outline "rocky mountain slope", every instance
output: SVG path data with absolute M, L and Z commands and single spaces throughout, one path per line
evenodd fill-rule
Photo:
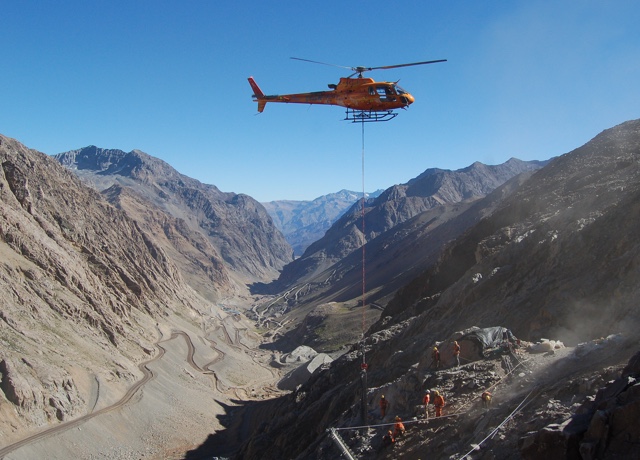
M 152 355 L 157 337 L 156 320 L 180 312 L 183 316 L 196 315 L 203 302 L 185 283 L 165 252 L 144 233 L 136 222 L 106 202 L 97 192 L 84 186 L 77 177 L 49 157 L 28 149 L 13 139 L 0 136 L 0 354 L 0 437 L 2 445 L 15 434 L 35 426 L 62 421 L 86 412 L 93 403 L 91 393 L 94 380 L 116 389 L 128 387 L 138 374 L 137 363 Z
M 509 321 L 521 311 L 528 311 L 527 322 L 513 326 L 515 334 L 526 338 L 539 336 L 541 330 L 560 334 L 574 342 L 573 335 L 605 335 L 614 331 L 627 321 L 634 324 L 637 319 L 635 260 L 638 256 L 638 195 L 640 191 L 640 122 L 631 121 L 605 131 L 583 146 L 555 160 L 537 172 L 502 203 L 497 210 L 448 247 L 437 265 L 410 284 L 389 304 L 382 316 L 392 316 L 397 319 L 428 310 L 439 318 L 464 314 L 468 321 L 477 322 L 477 314 L 489 321 Z M 478 307 L 491 304 L 491 310 Z
M 363 193 L 344 190 L 335 193 L 327 194 L 310 201 L 281 200 L 262 203 L 265 208 L 292 247 L 296 256 L 301 256 L 309 245 L 321 238 L 332 225 L 339 218 L 359 200 Z M 378 197 L 383 190 L 379 190 L 366 196 L 372 198 Z
M 365 458 L 422 458 L 426 453 L 435 458 L 461 458 L 471 447 L 470 458 L 575 458 L 578 450 L 589 458 L 621 458 L 617 452 L 637 452 L 637 439 L 614 414 L 636 408 L 637 370 L 620 372 L 631 355 L 640 347 L 636 332 L 640 325 L 639 290 L 640 247 L 637 236 L 640 232 L 640 119 L 608 129 L 583 146 L 554 160 L 513 187 L 495 192 L 504 194 L 486 215 L 444 248 L 434 265 L 398 292 L 368 332 L 363 348 L 354 347 L 292 394 L 255 408 L 256 413 L 269 412 L 239 453 L 239 458 L 335 458 L 339 454 L 326 429 L 362 425 L 364 414 L 375 412 L 380 393 L 391 395 L 396 402 L 392 412 L 410 421 L 416 415 L 415 406 L 426 389 L 446 392 L 452 414 L 460 411 L 466 401 L 478 401 L 480 391 L 500 381 L 517 361 L 529 362 L 496 391 L 501 402 L 492 419 L 475 412 L 458 421 L 445 419 L 416 430 L 391 451 L 376 451 L 385 427 L 350 431 L 347 444 Z M 501 353 L 497 364 L 463 347 L 464 369 L 452 369 L 452 341 L 472 326 L 486 327 L 499 325 L 509 328 L 524 344 L 545 337 L 558 338 L 571 347 L 552 368 L 526 354 L 509 364 Z M 430 350 L 435 343 L 441 346 L 444 370 L 430 369 Z M 490 442 L 477 450 L 469 443 L 478 443 L 495 428 L 501 442 Z M 596 395 L 597 390 L 618 375 L 626 382 Z M 535 397 L 510 425 L 510 414 L 526 402 L 530 394 Z M 580 414 L 591 414 L 573 432 Z M 542 439 L 554 439 L 556 444 L 539 445 Z M 363 350 L 369 370 L 362 373 Z M 609 439 L 619 440 L 612 452 Z M 555 447 L 565 454 L 554 456 Z M 367 392 L 362 391 L 365 376 Z
M 310 246 L 301 257 L 284 268 L 280 283 L 303 282 L 361 247 L 364 242 L 369 242 L 395 226 L 417 215 L 442 205 L 472 201 L 484 196 L 511 178 L 523 172 L 538 169 L 544 162 L 525 162 L 513 158 L 501 165 L 489 166 L 477 162 L 466 168 L 455 171 L 429 169 L 407 183 L 391 187 L 374 199 L 366 201 L 364 215 L 364 234 L 362 230 L 362 211 L 361 206 L 356 205 L 332 226 L 325 236 Z
M 369 307 L 364 320 L 367 326 L 378 319 L 382 305 L 386 304 L 396 291 L 436 261 L 441 247 L 461 234 L 483 217 L 493 212 L 497 205 L 519 183 L 501 185 L 521 172 L 523 178 L 540 167 L 545 162 L 528 162 L 512 159 L 502 165 L 488 166 L 478 163 L 458 171 L 429 170 L 407 184 L 392 187 L 375 199 L 367 201 L 365 212 L 366 239 L 362 232 L 362 209 L 356 204 L 328 230 L 323 238 L 310 246 L 303 256 L 285 267 L 276 285 L 286 293 L 279 299 L 256 311 L 286 316 L 290 321 L 289 325 L 278 332 L 283 335 L 282 347 L 289 343 L 301 343 L 326 351 L 334 351 L 341 346 L 352 341 L 362 330 L 362 315 L 359 307 L 363 294 L 363 255 L 362 244 L 366 241 L 364 249 L 366 286 L 365 298 Z M 351 334 L 345 334 L 340 326 L 344 323 L 351 325 Z M 502 185 L 488 200 L 478 199 Z M 335 322 L 337 330 L 328 321 L 338 315 L 341 319 Z
M 204 285 L 215 282 L 223 287 L 225 271 L 219 266 L 211 243 L 182 220 L 168 215 L 138 195 L 135 188 L 114 184 L 102 194 L 82 182 L 77 176 L 49 156 L 30 150 L 15 140 L 0 135 L 0 458 L 20 459 L 43 458 L 183 458 L 186 451 L 203 442 L 211 431 L 221 429 L 221 421 L 240 400 L 262 399 L 276 392 L 277 371 L 266 366 L 271 354 L 259 350 L 260 337 L 238 312 L 203 298 L 182 278 L 190 276 Z M 188 263 L 202 266 L 199 273 L 183 270 Z
M 212 299 L 224 297 L 227 293 L 240 293 L 246 290 L 246 284 L 269 281 L 277 277 L 280 269 L 292 259 L 292 250 L 261 204 L 246 195 L 222 192 L 212 185 L 203 184 L 179 173 L 163 161 L 136 150 L 127 152 L 90 147 L 59 154 L 54 156 L 59 162 L 105 194 L 157 239 L 169 253 L 176 256 L 175 261 L 188 282 L 204 296 Z M 127 188 L 126 200 L 121 192 Z M 211 280 L 211 285 L 202 280 Z

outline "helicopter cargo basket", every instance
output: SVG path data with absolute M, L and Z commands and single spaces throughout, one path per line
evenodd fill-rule
M 346 110 L 346 116 L 344 120 L 351 121 L 354 123 L 359 122 L 379 122 L 388 121 L 396 117 L 399 114 L 391 110 L 384 111 L 362 110 L 356 110 L 348 108 Z

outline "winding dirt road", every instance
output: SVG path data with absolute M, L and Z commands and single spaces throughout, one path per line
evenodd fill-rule
M 0 450 L 0 459 L 12 452 L 31 443 L 65 431 L 78 426 L 99 415 L 115 410 L 124 406 L 131 400 L 138 390 L 155 377 L 154 372 L 147 366 L 151 363 L 161 358 L 165 354 L 166 350 L 158 343 L 155 345 L 158 352 L 153 358 L 138 365 L 143 374 L 143 378 L 132 385 L 121 399 L 112 405 L 70 421 L 61 424 L 44 430 L 5 447 Z M 164 341 L 174 339 L 179 334 L 173 334 L 170 339 Z M 193 362 L 193 357 L 191 354 L 191 362 Z M 191 344 L 190 350 L 194 346 Z
M 271 386 L 278 376 L 277 371 L 258 361 L 254 353 L 241 340 L 242 333 L 247 333 L 246 329 L 239 330 L 234 327 L 233 336 L 228 332 L 223 319 L 213 331 L 219 331 L 220 338 L 228 346 L 243 353 L 247 353 L 252 361 L 268 370 L 271 378 L 262 379 L 240 386 L 234 386 L 222 383 L 212 366 L 225 359 L 227 353 L 219 349 L 215 341 L 205 336 L 200 338 L 209 344 L 210 348 L 216 352 L 216 357 L 200 367 L 195 360 L 196 349 L 190 335 L 184 331 L 174 330 L 168 338 L 158 341 L 155 345 L 156 353 L 153 358 L 137 365 L 144 376 L 129 388 L 120 400 L 109 406 L 77 418 L 46 429 L 0 449 L 0 459 L 20 448 L 79 426 L 95 417 L 121 408 L 130 402 L 139 390 L 157 376 L 148 366 L 163 357 L 166 351 L 161 344 L 175 339 L 180 336 L 185 340 L 187 347 L 186 362 L 197 372 L 208 375 L 213 378 L 214 386 L 220 394 L 234 395 L 235 399 L 250 399 L 257 396 L 254 389 L 260 387 L 262 391 L 262 397 L 271 397 L 280 392 Z M 94 408 L 98 402 L 98 396 L 92 407 Z

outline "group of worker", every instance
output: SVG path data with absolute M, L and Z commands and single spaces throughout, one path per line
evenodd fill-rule
M 424 407 L 424 415 L 425 419 L 429 419 L 429 404 L 432 403 L 435 408 L 435 416 L 438 417 L 442 416 L 443 409 L 445 405 L 445 397 L 437 390 L 431 391 L 427 390 L 422 399 L 422 404 Z M 406 430 L 401 418 L 396 416 L 393 431 L 389 429 L 383 437 L 382 445 L 386 446 L 394 444 L 399 436 L 403 436 Z M 382 394 L 379 401 L 381 418 L 384 419 L 390 407 L 388 399 Z M 438 347 L 434 347 L 432 353 L 432 361 L 430 367 L 439 369 L 440 365 L 440 354 Z M 487 390 L 482 393 L 481 398 L 483 408 L 488 409 L 491 404 L 492 394 Z M 460 367 L 460 347 L 457 341 L 453 342 L 453 355 L 456 361 L 456 366 Z
M 431 363 L 429 367 L 432 368 L 439 369 L 441 363 L 440 358 L 440 352 L 437 346 L 433 348 L 432 355 L 432 359 Z M 453 355 L 456 361 L 456 366 L 459 367 L 460 365 L 460 352 L 461 348 L 457 341 L 453 341 Z
M 433 402 L 436 417 L 441 417 L 445 403 L 445 397 L 437 390 L 431 391 L 427 390 L 422 399 L 422 404 L 424 407 L 424 418 L 429 419 L 429 404 Z M 398 437 L 403 436 L 406 431 L 404 424 L 399 416 L 395 416 L 393 430 L 388 430 L 382 439 L 382 448 L 395 444 Z M 436 345 L 432 351 L 430 368 L 439 369 L 441 364 L 439 348 Z M 482 406 L 486 411 L 490 408 L 492 401 L 492 395 L 488 388 L 480 396 Z M 389 400 L 383 394 L 380 399 L 380 411 L 382 419 L 384 419 L 390 407 Z M 453 349 L 452 349 L 456 364 L 456 367 L 460 367 L 460 356 L 461 348 L 457 341 L 453 341 Z M 521 341 L 517 341 L 513 346 L 519 346 Z M 511 344 L 508 339 L 507 343 Z
M 435 410 L 435 416 L 438 417 L 442 415 L 442 410 L 445 405 L 445 401 L 444 397 L 438 390 L 434 390 L 433 395 L 434 393 L 433 403 Z M 431 391 L 426 391 L 423 397 L 423 401 L 422 402 L 424 406 L 425 410 L 425 418 L 428 419 L 429 417 L 429 413 L 428 406 L 431 400 Z
M 382 443 L 384 447 L 395 443 L 397 438 L 405 434 L 406 429 L 400 417 L 396 415 L 395 422 L 393 431 L 389 430 L 387 432 L 383 437 Z
M 395 416 L 394 422 L 394 429 L 387 431 L 382 440 L 382 448 L 394 444 L 397 438 L 405 434 L 406 429 L 400 416 Z M 445 397 L 437 390 L 433 390 L 433 404 L 435 408 L 435 416 L 438 417 L 442 416 L 442 411 L 445 405 Z M 481 399 L 483 408 L 488 409 L 491 404 L 492 395 L 490 391 L 486 390 L 481 394 Z M 431 401 L 431 391 L 427 390 L 424 395 L 422 402 L 425 408 L 425 419 L 429 418 L 428 406 Z M 390 406 L 388 399 L 381 395 L 380 400 L 380 411 L 383 419 Z
M 442 411 L 445 405 L 445 401 L 444 396 L 437 390 L 433 390 L 433 404 L 435 408 L 435 413 L 436 417 L 442 416 Z M 389 402 L 385 395 L 381 395 L 379 402 L 381 418 L 384 419 L 390 406 Z M 431 391 L 427 390 L 424 395 L 422 400 L 425 410 L 425 417 L 428 418 L 429 414 L 428 410 L 428 406 L 431 401 Z M 396 420 L 398 420 L 398 416 L 396 416 Z

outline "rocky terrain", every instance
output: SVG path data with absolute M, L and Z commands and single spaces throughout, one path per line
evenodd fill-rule
M 281 200 L 262 203 L 265 208 L 292 247 L 296 256 L 301 256 L 309 245 L 322 238 L 327 230 L 362 197 L 362 193 L 344 190 L 338 192 L 322 196 L 310 201 Z M 366 195 L 370 198 L 374 198 L 382 193 L 382 189 Z
M 309 247 L 303 256 L 285 267 L 278 281 L 271 284 L 284 292 L 277 300 L 255 308 L 253 317 L 260 323 L 264 317 L 282 316 L 287 324 L 274 335 L 282 347 L 302 343 L 324 351 L 335 351 L 341 347 L 358 339 L 362 331 L 362 315 L 360 306 L 363 298 L 363 250 L 365 258 L 365 301 L 369 306 L 364 319 L 367 327 L 378 319 L 382 308 L 392 297 L 396 291 L 418 275 L 437 260 L 441 247 L 456 238 L 486 215 L 490 214 L 500 201 L 526 176 L 540 167 L 544 162 L 528 162 L 512 159 L 502 165 L 488 166 L 478 163 L 457 171 L 428 170 L 406 184 L 393 186 L 376 198 L 366 201 L 365 216 L 366 236 L 362 234 L 362 208 L 357 204 L 338 220 L 326 233 L 324 237 Z M 479 200 L 497 187 L 500 189 L 489 198 Z M 504 183 L 513 177 L 514 183 Z M 340 327 L 346 323 L 350 328 Z
M 346 458 L 345 449 L 353 458 L 364 459 L 428 458 L 449 459 L 635 458 L 639 451 L 634 442 L 635 420 L 638 415 L 637 355 L 628 362 L 634 344 L 619 336 L 584 343 L 575 348 L 561 348 L 539 353 L 530 352 L 530 344 L 511 353 L 496 349 L 488 349 L 485 357 L 463 351 L 461 367 L 453 367 L 450 360 L 439 370 L 431 368 L 428 352 L 398 378 L 381 385 L 369 385 L 364 404 L 367 420 L 363 423 L 361 400 L 355 405 L 349 403 L 361 397 L 361 380 L 356 377 L 350 386 L 353 393 L 350 397 L 331 389 L 331 378 L 334 382 L 342 376 L 332 368 L 295 392 L 296 407 L 283 408 L 269 424 L 257 427 L 253 437 L 236 458 Z M 307 417 L 317 406 L 338 412 L 331 422 L 320 416 L 314 424 L 300 424 L 300 417 Z M 384 446 L 383 435 L 394 428 L 396 415 L 402 419 L 407 431 L 390 446 Z M 271 430 L 274 426 L 290 432 L 299 440 L 294 447 L 285 440 L 274 439 Z M 436 390 L 445 397 L 443 417 L 435 417 L 433 399 Z M 378 403 L 382 394 L 389 402 L 387 413 L 383 418 Z M 485 390 L 492 393 L 491 405 L 484 407 L 480 397 Z M 432 395 L 426 416 L 422 398 L 425 393 Z M 342 449 L 331 434 L 333 428 L 346 448 Z M 266 403 L 256 410 L 264 412 L 275 409 Z M 439 344 L 450 348 L 451 340 Z M 594 437 L 589 433 L 601 430 Z
M 308 248 L 298 274 L 287 264 L 279 283 L 269 283 L 286 263 L 290 249 L 262 206 L 247 196 L 223 193 L 183 176 L 146 154 L 86 148 L 59 159 L 68 167 L 5 136 L 0 143 L 0 458 L 152 458 L 333 459 L 341 456 L 366 459 L 636 458 L 640 455 L 639 414 L 638 268 L 640 264 L 640 119 L 604 131 L 587 144 L 545 164 L 532 164 L 516 175 L 517 159 L 490 173 L 478 164 L 456 174 L 434 170 L 367 203 L 368 233 L 357 235 L 357 216 L 347 213 L 328 231 L 322 246 Z M 426 416 L 421 397 L 437 390 L 447 398 L 443 417 Z M 403 419 L 407 432 L 385 448 L 381 436 L 393 427 L 395 415 Z M 477 342 L 478 331 L 509 329 L 511 341 Z M 361 304 L 363 252 L 352 249 L 366 244 L 367 303 Z M 479 395 L 487 389 L 494 393 L 491 407 L 482 407 Z M 440 348 L 442 364 L 434 368 L 430 354 L 435 345 Z M 392 405 L 382 418 L 378 402 L 383 393 Z M 461 367 L 454 364 L 453 340 L 461 344 Z
M 222 192 L 212 185 L 203 184 L 179 173 L 163 161 L 137 150 L 128 152 L 91 146 L 55 155 L 56 159 L 106 196 L 135 220 L 169 253 L 185 278 L 197 291 L 207 298 L 217 300 L 232 295 L 246 294 L 247 284 L 270 281 L 277 277 L 280 269 L 293 258 L 292 250 L 263 207 L 257 201 L 246 195 Z
M 279 373 L 267 367 L 271 355 L 257 350 L 260 340 L 246 320 L 203 298 L 187 283 L 168 253 L 140 223 L 107 202 L 104 197 L 50 157 L 27 148 L 14 140 L 0 135 L 0 457 L 16 459 L 37 458 L 117 458 L 166 457 L 170 451 L 184 452 L 204 441 L 207 435 L 221 426 L 216 419 L 234 405 L 233 399 L 263 398 L 276 381 Z M 165 216 L 168 225 L 180 225 Z M 118 197 L 123 202 L 128 198 L 121 192 Z
M 546 372 L 529 369 L 511 387 L 499 390 L 503 404 L 495 419 L 484 422 L 475 416 L 459 422 L 435 422 L 431 432 L 417 429 L 413 437 L 396 445 L 392 454 L 368 450 L 382 431 L 363 435 L 361 430 L 351 430 L 347 443 L 365 458 L 462 458 L 468 449 L 498 428 L 498 420 L 507 420 L 484 448 L 471 451 L 468 458 L 575 458 L 575 447 L 586 458 L 635 458 L 618 454 L 610 439 L 638 455 L 638 439 L 613 414 L 635 409 L 635 371 L 620 372 L 640 346 L 636 335 L 640 321 L 638 305 L 639 230 L 640 158 L 640 121 L 635 120 L 604 131 L 587 144 L 556 159 L 512 187 L 502 188 L 485 198 L 494 201 L 487 214 L 446 246 L 434 265 L 402 289 L 384 309 L 378 322 L 369 329 L 363 345 L 357 345 L 293 393 L 259 409 L 270 412 L 270 419 L 258 427 L 240 451 L 239 458 L 335 458 L 339 453 L 326 430 L 364 425 L 363 398 L 368 412 L 376 409 L 376 398 L 382 392 L 402 401 L 393 411 L 405 419 L 415 416 L 414 406 L 425 389 L 444 390 L 456 411 L 466 392 L 477 402 L 479 391 L 495 383 L 503 359 L 493 364 L 463 350 L 462 357 L 475 362 L 464 366 L 470 374 L 460 381 L 456 370 L 429 371 L 431 346 L 441 345 L 445 367 L 452 366 L 451 343 L 457 333 L 473 326 L 505 326 L 526 343 L 546 337 L 561 339 L 571 352 Z M 509 425 L 507 418 L 530 393 L 535 400 Z M 572 436 L 571 431 L 580 414 L 592 414 Z M 623 378 L 613 389 L 600 391 L 611 379 Z M 365 374 L 360 370 L 363 360 L 369 365 Z M 363 392 L 362 377 L 366 376 L 367 390 Z M 556 447 L 566 454 L 554 454 Z

